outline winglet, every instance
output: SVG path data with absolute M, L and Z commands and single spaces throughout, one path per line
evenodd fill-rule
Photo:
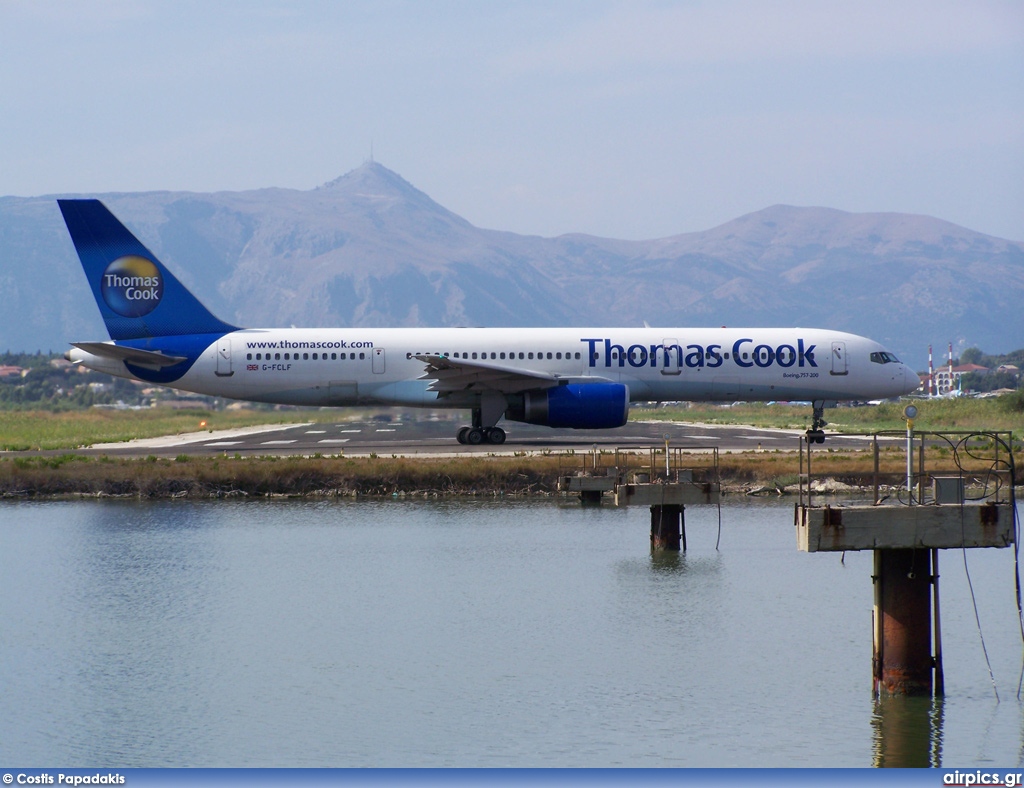
M 217 318 L 165 268 L 163 264 L 97 199 L 57 200 L 111 339 L 120 340 L 193 334 L 224 334 L 238 329 Z

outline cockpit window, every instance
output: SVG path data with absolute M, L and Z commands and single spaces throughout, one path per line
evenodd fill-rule
M 899 363 L 899 359 L 892 353 L 888 352 L 872 352 L 870 355 L 870 360 L 875 363 L 883 364 L 892 363 Z

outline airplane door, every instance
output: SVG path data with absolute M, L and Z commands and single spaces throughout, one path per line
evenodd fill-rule
M 836 341 L 831 344 L 832 350 L 831 356 L 832 358 L 832 364 L 831 375 L 848 375 L 845 342 Z
M 663 342 L 662 348 L 664 355 L 661 368 L 661 374 L 666 375 L 677 375 L 681 374 L 681 358 L 682 352 L 681 347 L 676 339 L 666 338 Z
M 372 355 L 372 372 L 375 374 L 383 374 L 385 371 L 385 350 L 382 348 L 374 348 Z
M 217 341 L 216 366 L 215 374 L 219 377 L 229 377 L 233 375 L 232 364 L 231 341 L 229 337 L 226 336 Z

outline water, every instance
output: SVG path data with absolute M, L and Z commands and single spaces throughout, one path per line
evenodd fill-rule
M 941 561 L 946 696 L 942 702 L 871 697 L 871 554 L 802 554 L 796 551 L 791 504 L 732 501 L 722 510 L 721 547 L 715 550 L 719 519 L 715 507 L 687 508 L 688 553 L 651 558 L 647 509 L 584 509 L 571 502 L 161 502 L 87 501 L 0 505 L 0 761 L 10 764 L 148 766 L 723 766 L 1018 765 L 1024 736 L 1024 706 L 1015 696 L 1023 652 L 1015 606 L 1012 550 L 974 550 L 967 556 L 996 687 L 989 680 L 960 552 L 944 550 Z

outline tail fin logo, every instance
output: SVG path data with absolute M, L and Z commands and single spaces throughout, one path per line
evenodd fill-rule
M 110 263 L 102 274 L 101 283 L 101 293 L 107 305 L 117 314 L 126 317 L 140 317 L 150 313 L 158 306 L 162 298 L 164 289 L 163 279 L 158 268 L 151 260 L 135 255 L 127 255 L 119 258 Z

